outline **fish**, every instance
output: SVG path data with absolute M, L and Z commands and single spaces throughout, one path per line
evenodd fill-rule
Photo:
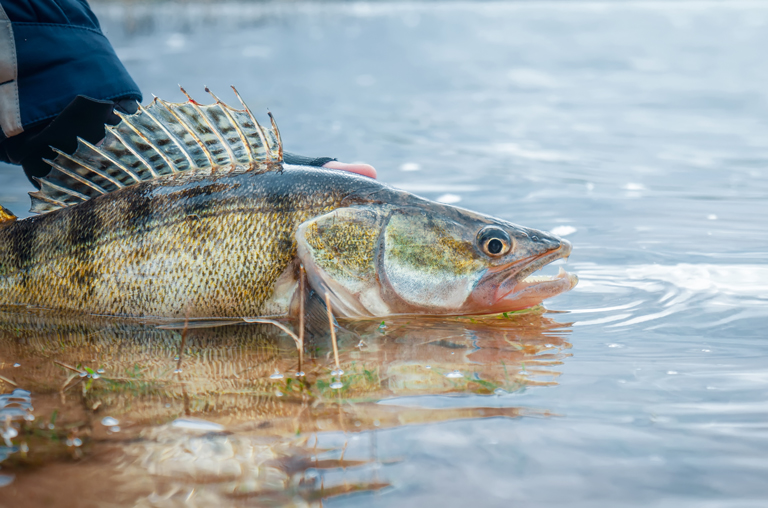
M 551 234 L 455 206 L 438 203 L 360 175 L 334 170 L 284 164 L 281 134 L 270 112 L 271 127 L 261 126 L 235 89 L 242 108 L 230 107 L 206 88 L 215 101 L 204 106 L 187 95 L 187 102 L 173 103 L 156 98 L 132 115 L 122 115 L 118 126 L 106 126 L 106 137 L 99 147 L 80 139 L 73 155 L 57 150 L 48 176 L 37 180 L 40 190 L 31 193 L 33 217 L 18 219 L 5 209 L 0 210 L 0 305 L 61 310 L 106 316 L 188 319 L 297 316 L 308 295 L 328 300 L 336 318 L 362 319 L 402 315 L 458 316 L 501 313 L 528 308 L 573 288 L 579 278 L 562 270 L 555 276 L 531 275 L 543 266 L 571 255 L 571 243 Z

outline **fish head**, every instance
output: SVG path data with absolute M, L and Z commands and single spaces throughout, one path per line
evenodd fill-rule
M 498 313 L 528 308 L 575 286 L 577 278 L 563 271 L 555 277 L 529 277 L 532 273 L 554 260 L 566 257 L 571 253 L 571 244 L 553 235 L 452 206 L 425 201 L 414 205 L 365 205 L 338 209 L 302 224 L 297 231 L 298 256 L 306 269 L 310 285 L 321 294 L 328 294 L 335 314 L 342 317 L 379 317 L 398 314 L 465 315 Z

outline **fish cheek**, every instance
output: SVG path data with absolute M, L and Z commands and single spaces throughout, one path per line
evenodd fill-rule
M 317 218 L 302 223 L 297 230 L 298 255 L 306 270 L 310 285 L 321 295 L 330 294 L 335 315 L 345 317 L 361 317 L 387 315 L 390 311 L 381 298 L 376 268 L 376 259 L 382 224 L 386 217 L 380 211 L 367 207 L 351 207 L 339 209 Z
M 459 310 L 470 295 L 477 282 L 486 271 L 487 265 L 479 256 L 472 241 L 462 226 L 445 218 L 428 216 L 417 213 L 396 213 L 390 218 L 384 233 L 383 271 L 390 288 L 411 307 L 405 312 L 419 313 L 451 314 Z

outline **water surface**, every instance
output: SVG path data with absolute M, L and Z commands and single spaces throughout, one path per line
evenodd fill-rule
M 480 4 L 96 5 L 103 27 L 147 97 L 182 100 L 178 82 L 202 102 L 206 84 L 225 100 L 235 101 L 227 86 L 234 83 L 255 112 L 273 111 L 289 151 L 374 163 L 381 180 L 416 193 L 566 236 L 575 246 L 567 267 L 582 278 L 575 291 L 546 302 L 547 311 L 485 320 L 439 320 L 346 324 L 361 340 L 342 340 L 342 388 L 332 389 L 334 364 L 326 343 L 307 355 L 306 386 L 295 377 L 296 353 L 286 336 L 252 325 L 190 330 L 182 348 L 180 330 L 159 330 L 151 324 L 4 312 L 0 346 L 0 375 L 19 385 L 0 384 L 6 395 L 3 412 L 22 433 L 0 450 L 1 506 L 96 505 L 108 498 L 119 506 L 304 506 L 466 506 L 763 506 L 768 498 L 768 369 L 765 364 L 768 309 L 768 62 L 768 6 L 763 3 L 544 3 Z M 0 169 L 0 202 L 21 215 L 27 209 L 29 184 L 15 167 Z M 101 424 L 106 416 L 119 421 L 119 432 Z

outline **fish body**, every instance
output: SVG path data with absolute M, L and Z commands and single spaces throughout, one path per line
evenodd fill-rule
M 61 171 L 42 181 L 42 191 L 33 195 L 44 214 L 26 219 L 0 221 L 0 305 L 18 305 L 78 311 L 93 314 L 145 317 L 198 318 L 294 315 L 298 309 L 300 266 L 305 267 L 310 289 L 330 296 L 336 316 L 356 318 L 408 314 L 480 314 L 526 308 L 576 285 L 575 277 L 565 274 L 539 281 L 525 278 L 544 264 L 570 254 L 570 245 L 554 236 L 460 208 L 433 202 L 365 177 L 344 172 L 281 164 L 276 126 L 266 137 L 261 130 L 262 159 L 205 164 L 186 156 L 194 165 L 181 172 L 167 153 L 145 180 L 136 168 L 130 171 L 137 181 L 128 183 L 115 173 L 129 166 L 116 149 L 81 146 L 74 156 L 61 155 L 52 164 Z M 243 127 L 243 122 L 229 130 L 208 124 L 233 158 L 244 156 L 232 149 L 227 136 L 250 140 L 243 132 L 256 121 Z M 103 192 L 110 178 L 99 180 L 98 194 L 88 196 L 95 186 L 67 188 L 84 180 L 98 180 L 87 171 L 114 179 L 116 188 Z M 144 153 L 139 161 L 152 170 L 153 159 Z M 87 159 L 78 153 L 97 150 L 97 158 Z M 170 173 L 157 175 L 160 163 L 170 166 Z M 213 162 L 223 151 L 210 150 L 207 159 Z M 104 168 L 103 159 L 119 164 L 117 169 Z M 173 133 L 172 127 L 157 121 L 165 133 Z M 205 149 L 204 133 L 195 135 Z M 184 139 L 176 133 L 176 144 L 181 147 Z M 155 143 L 167 151 L 167 144 Z

